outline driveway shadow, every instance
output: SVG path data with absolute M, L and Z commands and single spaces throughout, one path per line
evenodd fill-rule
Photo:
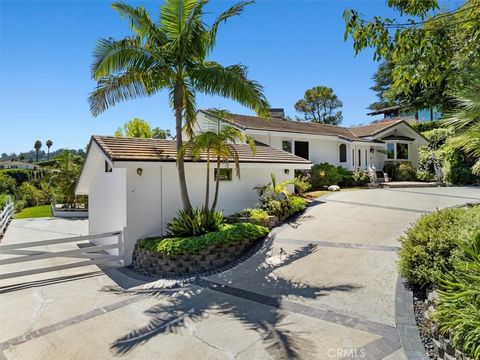
M 181 289 L 154 288 L 135 290 L 124 290 L 117 288 L 105 288 L 104 291 L 112 291 L 119 294 L 141 294 L 166 299 L 168 303 L 157 304 L 144 312 L 152 318 L 148 324 L 128 333 L 111 344 L 111 350 L 117 355 L 124 355 L 156 336 L 167 333 L 175 333 L 183 328 L 187 328 L 193 336 L 198 337 L 194 326 L 188 325 L 207 318 L 211 312 L 224 314 L 238 321 L 246 328 L 257 332 L 267 351 L 276 359 L 293 359 L 311 352 L 314 347 L 311 343 L 286 328 L 289 324 L 285 322 L 286 313 L 281 307 L 282 300 L 296 298 L 314 299 L 334 291 L 352 291 L 358 287 L 350 283 L 323 287 L 310 285 L 288 279 L 273 273 L 274 271 L 308 256 L 317 250 L 315 245 L 307 245 L 288 253 L 284 253 L 273 262 L 268 259 L 271 255 L 273 239 L 269 239 L 249 261 L 221 275 L 224 285 L 200 277 L 191 284 Z M 233 287 L 236 281 L 230 278 L 232 273 L 244 272 L 244 277 L 254 282 L 255 293 Z M 229 331 L 228 328 L 218 328 L 218 332 Z M 271 295 L 261 295 L 267 293 Z

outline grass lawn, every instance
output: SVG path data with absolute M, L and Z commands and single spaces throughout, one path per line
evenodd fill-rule
M 32 218 L 41 217 L 51 217 L 52 215 L 51 210 L 51 206 L 49 205 L 40 205 L 42 206 L 38 206 L 26 208 L 22 210 L 18 213 L 14 215 L 15 220 L 16 219 Z
M 314 190 L 307 192 L 304 194 L 306 197 L 314 199 L 319 197 L 333 192 L 326 190 Z M 359 187 L 353 187 L 341 188 L 341 192 L 347 191 L 362 190 L 368 189 L 368 187 L 363 187 L 357 186 Z

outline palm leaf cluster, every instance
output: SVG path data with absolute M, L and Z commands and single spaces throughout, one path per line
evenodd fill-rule
M 120 40 L 108 39 L 99 40 L 94 52 L 94 60 L 91 71 L 92 78 L 97 81 L 97 86 L 89 98 L 90 108 L 93 115 L 97 116 L 108 108 L 120 102 L 146 96 L 151 96 L 164 89 L 168 91 L 170 102 L 175 114 L 176 126 L 177 152 L 182 145 L 182 129 L 183 125 L 189 137 L 193 135 L 193 127 L 196 117 L 196 96 L 197 92 L 209 95 L 218 95 L 232 99 L 262 115 L 267 115 L 269 105 L 263 93 L 263 88 L 258 82 L 248 79 L 246 67 L 240 64 L 225 66 L 207 59 L 215 44 L 217 34 L 220 24 L 232 17 L 239 15 L 250 2 L 241 2 L 233 6 L 218 16 L 211 26 L 206 25 L 203 18 L 208 0 L 165 0 L 158 18 L 155 22 L 143 7 L 135 8 L 123 3 L 118 2 L 111 5 L 118 13 L 129 21 L 133 35 Z M 191 209 L 186 183 L 183 160 L 180 155 L 177 160 L 181 193 L 184 206 L 187 210 Z
M 447 116 L 445 120 L 446 125 L 453 129 L 455 136 L 449 140 L 449 143 L 456 148 L 461 149 L 469 156 L 473 158 L 475 162 L 472 168 L 472 172 L 477 175 L 480 175 L 480 67 L 473 72 L 470 80 L 463 89 L 457 92 L 456 97 L 456 110 Z

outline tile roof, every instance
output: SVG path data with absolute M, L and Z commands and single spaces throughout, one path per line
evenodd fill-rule
M 176 141 L 169 140 L 134 138 L 129 138 L 106 136 L 92 136 L 92 140 L 97 144 L 110 160 L 115 161 L 176 161 Z M 254 155 L 247 144 L 232 144 L 239 156 L 240 162 L 247 163 L 281 163 L 311 164 L 310 161 L 294 155 L 269 146 L 256 141 L 256 154 Z M 185 161 L 193 161 L 192 157 L 186 155 Z M 203 153 L 199 160 L 205 162 L 206 158 Z
M 286 132 L 303 133 L 317 135 L 335 136 L 354 141 L 366 141 L 358 137 L 347 128 L 337 126 L 318 123 L 298 121 L 292 121 L 273 118 L 262 118 L 254 116 L 250 116 L 237 114 L 231 114 L 226 120 L 246 129 L 260 130 Z
M 372 136 L 378 133 L 399 123 L 405 121 L 402 119 L 397 119 L 395 120 L 378 122 L 378 123 L 371 124 L 363 126 L 354 127 L 350 128 L 351 132 L 355 134 L 355 135 L 359 137 Z

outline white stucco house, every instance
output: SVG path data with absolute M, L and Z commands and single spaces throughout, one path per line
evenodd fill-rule
M 373 164 L 381 170 L 385 161 L 410 160 L 414 166 L 418 166 L 418 147 L 427 141 L 402 120 L 354 128 L 345 128 L 320 124 L 286 121 L 276 113 L 268 119 L 242 115 L 232 115 L 225 119 L 218 118 L 206 111 L 199 111 L 195 132 L 215 130 L 219 127 L 232 126 L 239 128 L 256 141 L 256 154 L 252 153 L 247 143 L 234 145 L 240 157 L 241 177 L 237 179 L 231 167 L 224 164 L 220 174 L 221 180 L 218 207 L 227 215 L 254 206 L 259 201 L 254 186 L 269 183 L 272 173 L 280 181 L 293 178 L 296 170 L 309 170 L 313 164 L 323 162 L 344 166 L 349 169 L 366 169 Z M 126 264 L 130 264 L 130 257 L 135 243 L 141 238 L 164 235 L 167 224 L 182 206 L 179 189 L 176 165 L 176 141 L 165 140 L 92 136 L 87 157 L 76 188 L 76 195 L 89 195 L 89 233 L 94 234 L 124 229 Z M 206 177 L 205 156 L 196 161 L 186 157 L 186 175 L 190 198 L 194 206 L 203 206 Z M 216 174 L 212 169 L 210 181 L 214 183 Z M 99 243 L 113 241 L 110 239 L 99 239 Z

